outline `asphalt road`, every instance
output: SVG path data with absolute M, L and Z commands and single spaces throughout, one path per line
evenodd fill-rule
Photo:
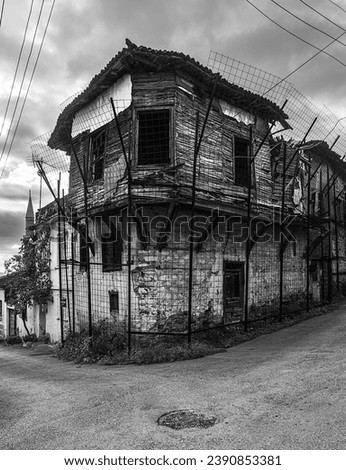
M 116 366 L 78 365 L 60 361 L 39 351 L 0 346 L 0 449 L 259 449 L 346 449 L 346 421 L 345 402 L 346 302 L 329 314 L 311 319 L 297 325 L 234 347 L 223 353 L 196 360 L 145 366 Z M 198 428 L 175 430 L 157 424 L 157 419 L 164 413 L 180 409 L 188 409 L 217 416 L 217 423 L 208 429 Z

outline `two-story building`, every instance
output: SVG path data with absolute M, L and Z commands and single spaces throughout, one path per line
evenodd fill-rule
M 54 306 L 54 316 L 62 318 L 65 331 L 79 331 L 86 327 L 91 317 L 94 324 L 102 322 L 127 323 L 130 305 L 132 329 L 139 331 L 186 331 L 187 313 L 191 309 L 195 328 L 208 324 L 225 324 L 257 317 L 267 306 L 276 304 L 280 297 L 287 302 L 304 299 L 308 293 L 319 301 L 323 296 L 319 287 L 326 255 L 321 255 L 318 269 L 310 266 L 313 255 L 309 253 L 307 267 L 307 250 L 322 230 L 321 221 L 307 225 L 307 208 L 310 204 L 306 181 L 314 168 L 316 150 L 287 144 L 271 136 L 271 126 L 278 123 L 284 129 L 289 127 L 289 117 L 275 103 L 232 84 L 184 54 L 138 47 L 127 40 L 128 47 L 119 52 L 76 98 L 64 108 L 48 141 L 50 148 L 65 152 L 70 156 L 69 190 L 63 205 L 58 208 L 61 217 L 58 254 L 60 269 L 60 302 Z M 317 173 L 310 185 L 312 194 L 318 190 Z M 41 224 L 48 220 L 43 207 L 37 219 Z M 326 240 L 324 226 L 322 239 Z

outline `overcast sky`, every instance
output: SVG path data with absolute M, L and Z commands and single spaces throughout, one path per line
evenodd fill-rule
M 268 20 L 245 0 L 56 0 L 46 37 L 11 150 L 7 152 L 17 123 L 17 117 L 13 119 L 12 131 L 7 135 L 26 62 L 29 54 L 42 0 L 34 0 L 27 36 L 17 74 L 17 79 L 0 142 L 0 273 L 3 269 L 3 261 L 17 252 L 24 229 L 24 220 L 29 189 L 32 189 L 34 210 L 38 208 L 40 183 L 36 171 L 30 163 L 31 151 L 29 143 L 34 138 L 52 130 L 60 112 L 59 105 L 75 93 L 81 91 L 115 54 L 125 46 L 125 37 L 137 44 L 159 49 L 174 50 L 188 54 L 207 66 L 209 50 L 214 50 L 283 77 L 316 53 L 316 49 L 300 41 Z M 344 44 L 336 42 L 326 49 L 335 59 L 322 53 L 289 78 L 297 89 L 319 106 L 325 104 L 340 118 L 346 116 L 346 88 L 345 71 L 346 57 L 345 50 L 346 34 L 340 39 Z M 0 35 L 0 127 L 3 120 L 15 72 L 32 0 L 5 0 Z M 333 37 L 338 37 L 346 26 L 346 6 L 343 0 L 290 0 L 275 0 L 301 19 Z M 325 47 L 332 39 L 290 15 L 270 0 L 250 0 L 254 5 L 279 24 L 319 48 Z M 22 91 L 25 95 L 53 0 L 45 0 L 35 42 Z M 16 110 L 18 117 L 22 104 L 21 99 Z M 311 10 L 306 4 L 311 6 L 327 18 Z M 46 191 L 44 203 L 51 201 Z

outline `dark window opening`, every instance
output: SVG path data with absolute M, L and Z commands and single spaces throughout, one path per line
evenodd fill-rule
M 116 316 L 116 318 L 119 314 L 119 293 L 116 291 L 110 291 L 109 294 L 109 301 L 110 315 Z
M 86 235 L 86 228 L 85 226 L 81 226 L 79 231 L 80 237 L 80 247 L 79 251 L 80 257 L 80 270 L 82 271 L 86 271 L 88 266 L 88 254 L 87 250 L 88 250 Z
M 103 130 L 92 136 L 91 137 L 91 172 L 93 180 L 95 181 L 103 178 L 104 168 L 104 161 L 106 145 L 106 134 L 105 130 Z
M 247 187 L 249 183 L 249 178 L 251 177 L 250 170 L 249 142 L 249 141 L 245 139 L 241 139 L 237 137 L 234 137 L 234 183 L 235 185 Z
M 109 218 L 103 218 L 103 228 L 101 236 L 102 252 L 102 266 L 103 272 L 106 272 L 122 270 L 122 256 L 123 246 L 121 234 L 121 231 L 117 229 L 116 220 L 111 217 Z
M 2 311 L 2 300 L 0 300 L 0 321 L 2 321 L 3 314 Z
M 166 164 L 170 162 L 170 111 L 166 109 L 164 110 L 138 111 L 138 165 L 155 165 Z

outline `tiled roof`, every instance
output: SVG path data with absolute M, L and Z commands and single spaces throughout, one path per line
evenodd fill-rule
M 234 101 L 241 107 L 246 107 L 261 116 L 265 116 L 269 120 L 283 120 L 288 117 L 278 106 L 267 99 L 228 82 L 218 74 L 216 74 L 189 56 L 175 51 L 158 50 L 143 46 L 137 46 L 127 39 L 126 43 L 128 47 L 123 49 L 94 77 L 86 88 L 61 112 L 54 130 L 48 142 L 50 147 L 65 150 L 74 117 L 76 113 L 99 95 L 105 87 L 109 86 L 123 75 L 137 69 L 150 70 L 173 70 L 178 68 L 188 73 L 192 78 L 205 83 L 206 87 L 211 89 L 217 79 L 218 85 L 217 94 L 224 96 L 231 95 Z

